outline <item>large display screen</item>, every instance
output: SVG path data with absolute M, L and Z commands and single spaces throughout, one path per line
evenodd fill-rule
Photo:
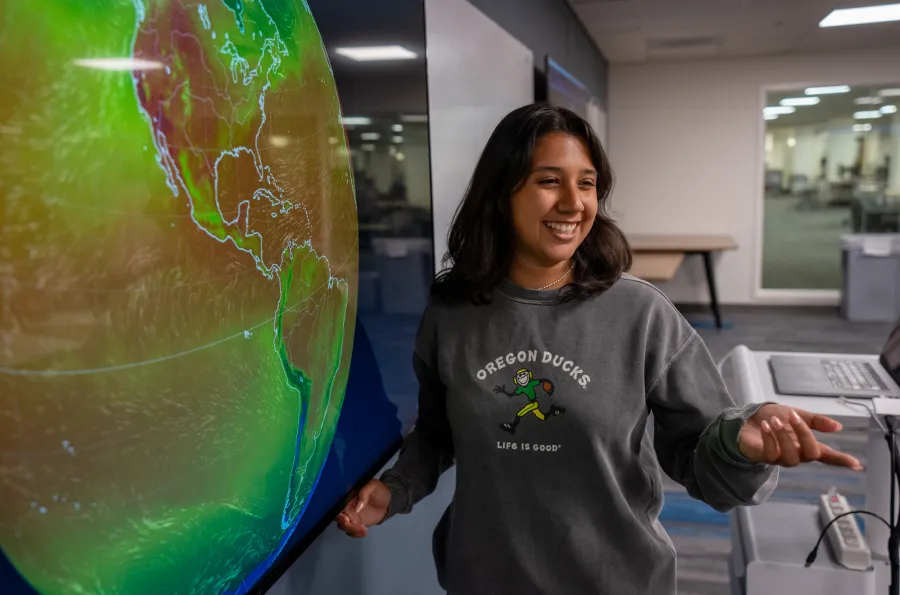
M 344 0 L 112 0 L 105 1 L 13 0 L 4 4 L 0 49 L 6 84 L 0 103 L 2 306 L 0 313 L 0 581 L 1 593 L 236 594 L 262 591 L 331 519 L 351 489 L 391 452 L 415 415 L 415 383 L 410 363 L 413 338 L 432 272 L 422 5 L 414 0 L 387 2 L 395 11 Z M 423 47 L 395 76 L 413 89 L 402 112 L 377 101 L 379 73 L 339 59 L 332 47 L 358 25 L 403 22 Z
M 605 146 L 607 138 L 607 117 L 600 101 L 585 84 L 551 57 L 546 56 L 545 73 L 546 84 L 541 99 L 546 100 L 549 104 L 569 109 L 586 119 Z
M 549 56 L 546 56 L 547 99 L 550 104 L 569 109 L 573 111 L 584 118 L 587 118 L 587 105 L 591 95 L 585 84 Z

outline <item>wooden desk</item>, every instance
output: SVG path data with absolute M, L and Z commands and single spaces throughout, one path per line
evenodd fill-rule
M 900 218 L 900 201 L 893 201 L 879 204 L 865 201 L 861 201 L 859 206 L 860 210 L 860 233 L 883 233 L 887 228 L 890 232 L 894 228 L 898 227 L 897 223 Z
M 699 253 L 713 251 L 735 250 L 738 246 L 734 239 L 728 235 L 681 235 L 659 234 L 635 234 L 627 236 L 633 252 L 670 252 Z
M 635 277 L 652 282 L 663 282 L 672 280 L 676 272 L 686 257 L 683 253 L 671 252 L 640 252 L 632 255 L 632 266 L 629 272 Z
M 634 234 L 628 236 L 633 258 L 632 275 L 650 281 L 669 281 L 686 256 L 698 255 L 703 258 L 704 266 L 710 298 L 710 304 L 717 329 L 723 328 L 715 280 L 712 254 L 716 252 L 738 249 L 736 241 L 730 235 L 703 235 L 695 234 L 689 235 L 667 234 Z

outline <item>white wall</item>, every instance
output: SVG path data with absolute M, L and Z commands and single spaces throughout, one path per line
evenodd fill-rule
M 404 141 L 400 149 L 405 156 L 404 167 L 408 198 L 411 205 L 428 208 L 431 204 L 431 190 L 428 133 L 427 124 L 404 124 L 404 130 L 395 134 L 403 137 Z
M 889 192 L 900 195 L 900 115 L 895 115 L 891 133 L 890 154 L 891 158 L 890 165 Z
M 765 85 L 861 84 L 896 81 L 900 72 L 900 50 L 675 64 L 612 65 L 609 92 L 609 151 L 618 182 L 613 197 L 613 209 L 626 233 L 728 233 L 736 239 L 741 249 L 723 255 L 717 266 L 720 298 L 724 303 L 761 303 L 757 296 L 758 248 L 763 180 L 764 121 L 761 116 Z M 673 282 L 660 287 L 674 300 L 681 303 L 704 302 L 708 299 L 700 262 L 687 262 Z
M 825 156 L 830 136 L 810 127 L 803 129 L 796 130 L 793 137 L 795 145 L 793 149 L 793 174 L 798 175 L 805 175 L 810 184 L 814 183 L 819 176 L 821 168 L 820 164 L 821 160 Z
M 852 132 L 852 125 L 856 122 L 850 118 L 844 121 L 836 123 L 841 128 L 832 132 L 828 148 L 827 156 L 828 160 L 828 171 L 829 181 L 837 181 L 841 179 L 840 172 L 841 166 L 848 167 L 854 165 L 857 158 L 858 148 L 858 144 L 856 140 L 858 134 Z
M 476 163 L 489 136 L 501 119 L 516 108 L 534 101 L 533 54 L 530 50 L 465 0 L 425 0 L 426 16 L 429 100 L 435 256 L 436 270 L 440 270 L 448 231 L 455 211 L 467 187 Z

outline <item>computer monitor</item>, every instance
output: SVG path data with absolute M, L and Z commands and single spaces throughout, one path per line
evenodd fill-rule
M 332 519 L 354 490 L 389 458 L 416 415 L 416 384 L 411 361 L 416 330 L 433 273 L 423 10 L 420 0 L 300 0 L 278 3 L 225 0 L 154 2 L 130 0 L 100 4 L 10 0 L 0 54 L 7 84 L 0 106 L 3 217 L 0 221 L 3 291 L 0 330 L 0 591 L 5 595 L 85 592 L 239 594 L 264 592 Z M 373 65 L 335 53 L 338 46 L 373 45 L 372 36 L 389 37 L 416 55 L 412 60 Z M 385 84 L 403 90 L 395 105 L 383 102 Z M 395 272 L 407 270 L 399 286 Z
M 900 386 L 900 319 L 895 324 L 881 352 L 879 360 L 882 366 Z
M 591 93 L 585 84 L 579 79 L 548 55 L 546 59 L 546 69 L 547 101 L 552 105 L 564 107 L 573 111 L 584 118 L 588 115 L 587 111 L 588 103 L 591 97 Z
M 605 147 L 607 140 L 607 118 L 605 109 L 598 98 L 590 88 L 581 80 L 548 55 L 545 62 L 545 75 L 536 80 L 545 80 L 545 92 L 535 95 L 541 100 L 546 100 L 549 104 L 569 109 L 581 116 L 590 124 Z

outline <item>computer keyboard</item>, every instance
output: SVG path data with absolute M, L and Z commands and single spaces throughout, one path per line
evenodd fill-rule
M 822 364 L 833 387 L 843 390 L 854 391 L 876 391 L 886 389 L 879 380 L 873 368 L 868 363 L 843 360 L 823 360 Z

